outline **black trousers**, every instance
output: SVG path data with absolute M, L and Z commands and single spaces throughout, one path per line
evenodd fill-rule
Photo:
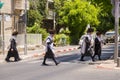
M 80 61 L 84 61 L 84 57 L 89 55 L 84 54 L 81 54 L 81 56 Z M 94 61 L 94 59 L 92 55 L 93 54 L 89 54 L 90 58 L 91 56 L 92 61 Z
M 57 61 L 55 59 L 53 51 L 48 47 L 47 46 L 47 51 L 44 57 L 43 65 L 44 64 L 46 64 L 46 59 L 48 58 L 52 59 L 55 63 L 57 66 Z
M 54 56 L 48 59 L 52 59 L 55 63 L 56 65 L 57 63 L 57 61 L 56 61 Z M 46 59 L 49 57 L 45 56 L 44 55 L 44 59 L 43 64 L 46 64 Z
M 100 49 L 96 49 L 95 51 L 95 55 L 94 53 L 93 58 L 97 55 L 99 60 L 101 60 L 101 47 Z

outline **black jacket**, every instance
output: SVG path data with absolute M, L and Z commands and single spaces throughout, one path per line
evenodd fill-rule
M 10 49 L 17 50 L 16 45 L 16 40 L 12 38 L 10 41 Z
M 101 41 L 99 41 L 97 37 L 96 36 L 95 41 L 94 45 L 95 43 L 94 48 L 95 54 L 101 54 Z

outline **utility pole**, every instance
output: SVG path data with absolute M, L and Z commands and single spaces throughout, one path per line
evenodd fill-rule
M 25 23 L 24 30 L 24 54 L 27 55 L 27 34 L 26 30 L 27 24 L 27 0 L 25 0 L 25 8 L 24 12 L 25 16 L 25 21 L 24 25 Z
M 4 35 L 5 37 L 4 32 L 4 12 L 2 15 L 2 47 L 3 45 L 2 50 L 4 56 L 5 52 L 5 41 L 4 43 L 5 40 Z
M 115 43 L 114 56 L 114 62 L 116 63 L 117 62 L 118 54 L 118 33 L 119 21 L 119 0 L 115 0 Z
M 55 11 L 53 11 L 53 28 L 55 31 L 55 23 L 56 25 L 55 16 Z

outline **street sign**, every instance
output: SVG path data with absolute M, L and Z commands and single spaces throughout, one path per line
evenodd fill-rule
M 0 2 L 0 9 L 1 9 L 4 3 L 2 2 Z

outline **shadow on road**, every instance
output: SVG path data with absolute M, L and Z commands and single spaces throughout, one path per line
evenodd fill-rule
M 76 61 L 79 61 L 81 56 L 80 54 L 76 53 L 68 55 L 62 55 L 64 56 L 57 57 L 57 60 L 61 62 L 67 62 L 76 63 Z M 107 60 L 112 58 L 110 57 L 114 55 L 111 53 L 104 53 L 106 54 L 102 54 L 101 58 L 103 59 L 101 60 Z M 85 56 L 84 59 L 86 61 L 90 61 L 91 59 L 91 57 L 89 56 Z M 98 57 L 96 55 L 95 59 L 97 62 L 98 58 L 97 60 Z

